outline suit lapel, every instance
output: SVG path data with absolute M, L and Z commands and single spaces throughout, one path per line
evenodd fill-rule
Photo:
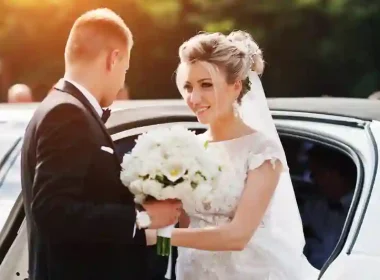
M 120 164 L 118 157 L 117 157 L 115 148 L 114 143 L 98 113 L 97 113 L 95 109 L 90 103 L 86 97 L 82 94 L 82 92 L 69 82 L 64 80 L 65 79 L 61 79 L 54 87 L 56 90 L 67 93 L 73 96 L 79 100 L 86 108 L 92 115 L 102 130 L 112 148 L 113 148 L 114 152 L 113 154 L 115 159 L 117 160 L 118 164 Z

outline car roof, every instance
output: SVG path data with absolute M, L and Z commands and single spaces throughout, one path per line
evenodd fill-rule
M 268 98 L 268 106 L 273 111 L 312 113 L 339 116 L 359 119 L 364 120 L 375 120 L 380 121 L 380 100 L 372 100 L 361 98 L 346 98 L 324 97 L 317 97 L 313 98 L 307 97 L 301 97 L 297 98 Z M 137 101 L 133 104 L 126 104 L 130 101 L 115 102 L 114 109 L 120 110 L 143 107 L 157 107 L 157 105 L 163 108 L 167 108 L 171 107 L 186 110 L 186 103 L 181 99 L 176 100 L 155 100 Z
M 268 104 L 271 110 L 276 111 L 286 111 L 297 112 L 316 113 L 355 118 L 365 120 L 376 120 L 380 121 L 380 100 L 374 100 L 354 98 L 315 97 L 314 98 L 268 98 Z M 120 110 L 137 109 L 143 107 L 157 107 L 167 108 L 169 107 L 185 109 L 185 102 L 181 99 L 159 99 L 155 100 L 133 100 L 117 101 L 110 107 L 116 111 Z M 30 119 L 39 103 L 15 104 L 10 104 L 4 103 L 0 105 L 0 123 L 5 121 L 26 122 Z
M 269 106 L 272 110 L 281 111 L 288 111 L 312 113 L 316 113 L 348 117 L 366 120 L 375 120 L 380 121 L 380 100 L 374 100 L 355 98 L 346 98 L 324 97 L 318 97 L 314 98 L 269 98 L 268 101 Z

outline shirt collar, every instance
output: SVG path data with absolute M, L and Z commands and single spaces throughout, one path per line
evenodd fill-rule
M 96 98 L 84 87 L 78 83 L 70 79 L 66 78 L 63 78 L 68 82 L 69 82 L 75 86 L 85 97 L 94 108 L 100 117 L 102 116 L 103 112 L 102 108 Z

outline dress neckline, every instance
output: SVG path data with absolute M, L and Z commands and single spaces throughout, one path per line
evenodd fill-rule
M 248 134 L 243 135 L 238 137 L 225 140 L 215 141 L 211 141 L 207 140 L 209 133 L 207 130 L 206 132 L 202 134 L 202 135 L 208 143 L 209 144 L 215 144 L 230 143 L 242 140 L 243 139 L 254 137 L 260 133 L 259 131 L 255 131 Z

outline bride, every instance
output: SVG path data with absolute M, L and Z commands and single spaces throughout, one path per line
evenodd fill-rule
M 190 108 L 196 115 L 200 123 L 209 125 L 208 131 L 200 136 L 209 142 L 209 147 L 221 149 L 226 152 L 232 167 L 230 172 L 224 174 L 210 203 L 201 207 L 195 203 L 183 201 L 184 214 L 180 220 L 181 228 L 175 229 L 172 234 L 172 245 L 178 247 L 178 257 L 176 269 L 177 280 L 316 280 L 319 272 L 311 266 L 303 254 L 304 240 L 302 225 L 283 149 L 266 102 L 265 95 L 258 75 L 262 74 L 264 66 L 262 52 L 249 34 L 242 31 L 236 31 L 227 36 L 219 33 L 202 33 L 185 42 L 179 49 L 180 61 L 177 71 L 177 86 Z

